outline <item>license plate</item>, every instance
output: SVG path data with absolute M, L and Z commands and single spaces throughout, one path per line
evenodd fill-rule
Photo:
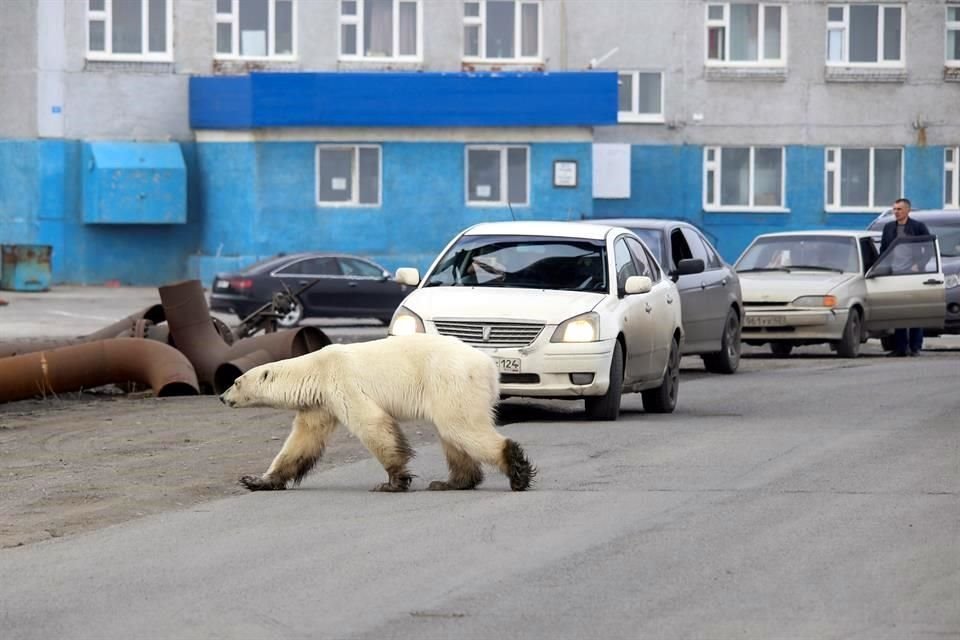
M 496 364 L 499 372 L 504 373 L 521 373 L 521 360 L 517 358 L 493 358 Z
M 760 327 L 783 326 L 787 324 L 785 316 L 753 316 L 747 315 L 745 319 L 745 326 L 752 327 Z

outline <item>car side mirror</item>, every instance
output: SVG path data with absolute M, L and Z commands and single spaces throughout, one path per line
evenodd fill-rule
M 681 259 L 677 264 L 677 269 L 670 273 L 672 279 L 676 282 L 679 276 L 700 273 L 704 271 L 705 267 L 702 259 L 692 259 Z
M 391 279 L 391 274 L 387 271 L 385 271 L 381 273 L 380 281 L 387 281 Z
M 644 276 L 631 276 L 627 278 L 624 287 L 625 295 L 631 295 L 647 293 L 652 289 L 653 285 L 651 278 Z
M 396 270 L 395 278 L 398 283 L 410 286 L 417 286 L 420 281 L 419 271 L 415 268 L 403 267 Z

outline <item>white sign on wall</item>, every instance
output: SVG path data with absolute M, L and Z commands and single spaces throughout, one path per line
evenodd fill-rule
M 604 144 L 593 144 L 592 150 L 593 168 L 593 198 L 620 199 L 630 198 L 631 144 Z

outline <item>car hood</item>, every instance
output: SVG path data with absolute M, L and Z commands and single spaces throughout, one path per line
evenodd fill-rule
M 769 272 L 740 272 L 739 276 L 744 302 L 789 302 L 800 296 L 809 295 L 826 295 L 839 286 L 860 277 L 859 274 L 827 272 L 794 272 L 789 274 L 781 271 Z
M 446 319 L 465 319 L 513 321 L 523 321 L 547 324 L 556 324 L 574 316 L 594 309 L 607 295 L 602 293 L 528 289 L 484 287 L 443 287 L 419 288 L 407 296 L 402 305 L 420 316 L 423 320 Z

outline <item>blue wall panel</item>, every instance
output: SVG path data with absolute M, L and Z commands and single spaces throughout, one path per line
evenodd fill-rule
M 190 81 L 190 122 L 193 129 L 244 129 L 268 127 L 339 126 L 370 127 L 400 126 L 421 127 L 456 126 L 587 126 L 617 123 L 617 74 L 612 72 L 502 73 L 372 72 L 290 73 L 254 72 L 245 83 L 235 77 L 193 77 Z
M 197 145 L 204 186 L 204 209 L 211 213 L 202 228 L 201 257 L 191 260 L 191 270 L 206 283 L 217 270 L 226 270 L 281 251 L 320 250 L 341 251 L 369 256 L 391 269 L 401 266 L 426 267 L 439 250 L 462 228 L 481 221 L 512 219 L 509 207 L 469 207 L 465 205 L 464 186 L 465 144 L 388 142 L 381 145 L 382 191 L 380 207 L 319 207 L 315 201 L 315 144 L 303 142 L 269 142 L 265 143 L 218 143 Z M 589 214 L 592 204 L 589 182 L 582 178 L 591 174 L 590 143 L 537 143 L 530 145 L 531 205 L 512 207 L 516 219 L 578 219 Z M 552 175 L 554 159 L 577 159 L 581 178 L 577 189 L 552 188 Z

